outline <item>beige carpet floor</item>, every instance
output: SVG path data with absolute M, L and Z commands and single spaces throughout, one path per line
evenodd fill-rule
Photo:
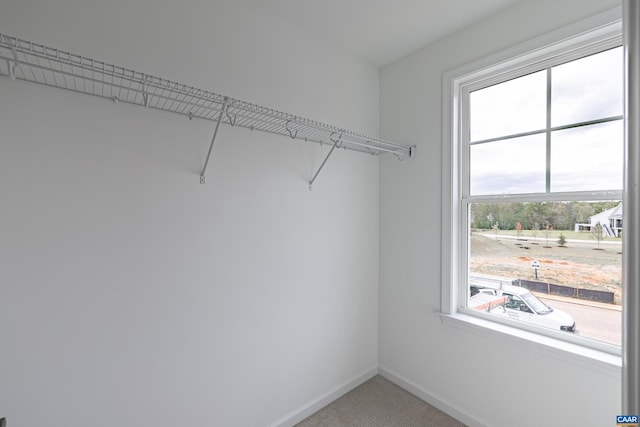
M 301 422 L 296 427 L 432 427 L 465 427 L 461 423 L 380 376 L 376 376 L 338 399 Z

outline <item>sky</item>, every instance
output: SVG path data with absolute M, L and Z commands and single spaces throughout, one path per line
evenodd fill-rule
M 546 137 L 545 133 L 472 145 L 477 141 L 544 129 L 546 125 L 546 69 L 538 72 L 473 92 L 470 96 L 470 180 L 471 195 L 533 193 L 545 191 L 546 154 Z M 623 120 L 608 122 L 551 132 L 551 191 L 621 190 L 623 180 Z M 623 115 L 623 65 L 622 48 L 616 48 L 551 68 L 551 128 L 559 126 Z

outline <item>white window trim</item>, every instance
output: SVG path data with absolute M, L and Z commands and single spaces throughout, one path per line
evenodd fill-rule
M 521 345 L 526 342 L 534 350 L 552 354 L 575 363 L 582 361 L 591 369 L 602 369 L 619 377 L 622 364 L 620 347 L 605 343 L 590 341 L 558 331 L 541 334 L 537 329 L 518 324 L 516 328 L 512 323 L 477 313 L 470 315 L 458 309 L 460 305 L 458 300 L 459 290 L 465 277 L 466 259 L 461 259 L 462 248 L 466 247 L 466 236 L 460 231 L 461 216 L 460 205 L 458 201 L 463 187 L 459 178 L 463 151 L 457 138 L 461 128 L 460 113 L 461 87 L 479 72 L 486 74 L 503 74 L 496 80 L 504 80 L 504 71 L 518 64 L 535 63 L 539 66 L 553 61 L 560 51 L 574 50 L 576 58 L 580 56 L 580 50 L 596 45 L 609 46 L 613 40 L 620 41 L 622 36 L 621 25 L 622 8 L 618 7 L 503 51 L 452 70 L 443 75 L 442 111 L 443 115 L 442 165 L 443 169 L 442 186 L 442 271 L 441 316 L 444 323 L 476 333 L 486 334 L 498 340 L 516 341 Z

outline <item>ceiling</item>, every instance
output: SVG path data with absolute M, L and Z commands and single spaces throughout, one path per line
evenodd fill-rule
M 249 2 L 269 9 L 273 12 L 343 46 L 346 50 L 379 67 L 384 66 L 432 42 L 515 3 L 520 0 L 248 0 Z

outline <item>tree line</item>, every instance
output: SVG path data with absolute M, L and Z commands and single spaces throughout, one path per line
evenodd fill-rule
M 608 201 L 604 202 L 526 202 L 516 203 L 512 202 L 504 203 L 475 203 L 471 205 L 471 229 L 487 229 L 498 228 L 504 230 L 515 230 L 520 227 L 527 230 L 542 230 L 546 229 L 565 230 L 573 230 L 576 223 L 589 223 L 589 217 L 616 206 L 621 202 L 618 201 Z

